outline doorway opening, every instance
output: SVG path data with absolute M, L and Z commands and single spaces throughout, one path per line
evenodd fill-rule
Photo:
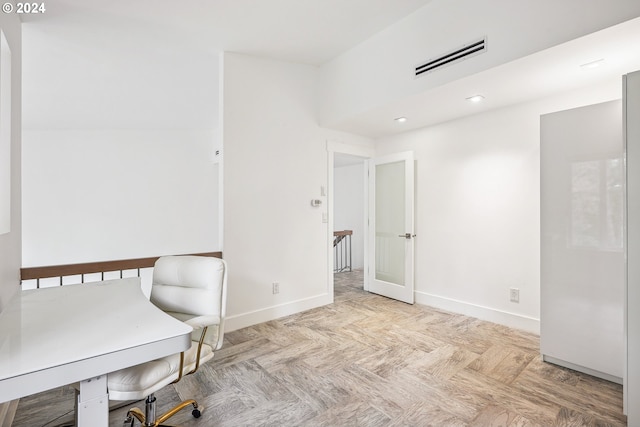
M 335 152 L 333 158 L 333 186 L 332 223 L 333 227 L 332 255 L 334 290 L 334 297 L 348 297 L 349 293 L 355 291 L 361 291 L 365 289 L 364 268 L 365 268 L 366 240 L 367 168 L 367 157 Z

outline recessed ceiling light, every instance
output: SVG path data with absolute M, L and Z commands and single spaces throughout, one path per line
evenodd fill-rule
M 600 59 L 593 61 L 580 65 L 581 68 L 585 69 L 589 69 L 596 68 L 600 66 L 604 63 L 604 59 Z
M 484 100 L 484 96 L 480 95 L 476 95 L 466 98 L 467 101 L 474 103 L 478 103 Z
M 407 121 L 407 118 L 405 117 L 397 117 L 399 118 L 395 118 L 394 120 L 399 123 L 403 123 Z

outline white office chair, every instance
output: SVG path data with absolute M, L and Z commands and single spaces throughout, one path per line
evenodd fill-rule
M 124 422 L 125 426 L 133 427 L 136 418 L 144 426 L 160 427 L 162 423 L 186 407 L 193 406 L 192 415 L 197 418 L 201 415 L 200 408 L 195 400 L 184 401 L 163 415 L 156 417 L 155 399 L 154 393 L 167 385 L 178 381 L 185 375 L 193 374 L 200 365 L 213 357 L 215 351 L 222 346 L 224 330 L 223 330 L 226 307 L 226 281 L 227 274 L 225 261 L 218 258 L 195 256 L 168 256 L 157 259 L 153 272 L 153 280 L 150 298 L 153 303 L 167 313 L 193 327 L 192 343 L 191 348 L 182 353 L 155 360 L 108 374 L 108 387 L 110 400 L 138 400 L 145 399 L 145 413 L 137 408 L 130 409 Z

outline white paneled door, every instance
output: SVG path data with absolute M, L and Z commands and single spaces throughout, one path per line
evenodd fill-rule
M 369 160 L 369 291 L 388 297 L 412 304 L 414 300 L 414 242 L 416 236 L 414 232 L 414 167 L 413 152 L 404 152 Z

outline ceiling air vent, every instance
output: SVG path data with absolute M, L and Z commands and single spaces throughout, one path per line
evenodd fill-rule
M 415 68 L 415 75 L 418 76 L 425 73 L 431 72 L 442 67 L 468 58 L 479 54 L 485 52 L 487 48 L 486 37 L 477 41 L 466 44 L 456 50 L 433 59 L 428 60 L 425 64 L 420 65 Z

